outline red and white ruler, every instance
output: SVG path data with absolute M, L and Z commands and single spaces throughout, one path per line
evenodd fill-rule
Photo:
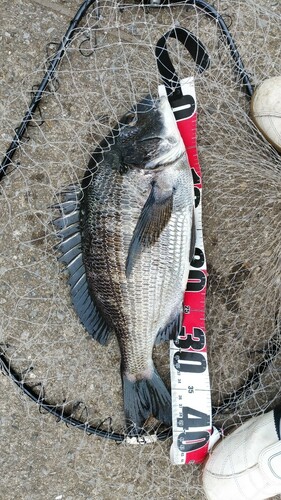
M 170 341 L 170 365 L 172 405 L 173 441 L 171 452 L 171 461 L 175 464 L 185 464 L 191 462 L 199 463 L 204 460 L 210 447 L 210 438 L 212 434 L 212 409 L 207 354 L 205 322 L 205 310 L 207 275 L 206 261 L 203 242 L 202 219 L 202 181 L 197 149 L 197 107 L 193 76 L 180 81 L 182 95 L 169 100 L 185 145 L 190 167 L 192 172 L 194 184 L 196 237 L 194 257 L 192 261 L 184 299 L 184 312 L 181 332 L 176 341 Z M 165 85 L 159 85 L 159 96 L 167 96 Z M 212 439 L 212 444 L 220 437 L 216 431 Z

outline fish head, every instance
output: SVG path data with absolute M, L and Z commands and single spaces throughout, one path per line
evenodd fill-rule
M 148 96 L 133 107 L 121 120 L 120 125 L 119 134 L 116 140 L 116 144 L 121 154 L 122 163 L 130 168 L 138 168 L 150 170 L 174 162 L 185 153 L 185 147 L 176 123 L 175 118 L 167 97 L 162 97 L 159 99 L 154 99 L 150 96 Z

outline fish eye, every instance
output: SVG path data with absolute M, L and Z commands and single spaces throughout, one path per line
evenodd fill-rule
M 125 123 L 126 125 L 131 127 L 135 125 L 137 125 L 136 124 L 138 120 L 137 114 L 131 112 L 127 114 L 125 118 Z

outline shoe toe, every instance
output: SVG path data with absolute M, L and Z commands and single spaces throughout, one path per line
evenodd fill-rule
M 210 500 L 263 500 L 281 492 L 281 468 L 279 477 L 279 469 L 281 465 L 281 441 L 279 441 L 275 426 L 273 411 L 258 417 L 252 418 L 220 442 L 209 456 L 203 471 L 203 483 L 206 496 Z

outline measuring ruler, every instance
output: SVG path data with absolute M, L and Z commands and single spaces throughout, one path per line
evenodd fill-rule
M 170 102 L 177 124 L 185 145 L 194 183 L 196 240 L 194 256 L 190 266 L 190 271 L 184 298 L 183 308 L 184 307 L 182 327 L 180 334 L 175 341 L 170 341 L 170 360 L 173 436 L 173 444 L 171 448 L 171 461 L 175 464 L 183 464 L 191 462 L 201 463 L 208 453 L 212 431 L 212 413 L 205 327 L 205 310 L 207 275 L 206 262 L 203 242 L 202 219 L 202 181 L 197 149 L 197 107 L 194 83 L 194 78 L 190 77 L 180 81 L 182 95 L 178 98 L 170 98 Z M 167 96 L 165 85 L 159 85 L 159 96 Z

